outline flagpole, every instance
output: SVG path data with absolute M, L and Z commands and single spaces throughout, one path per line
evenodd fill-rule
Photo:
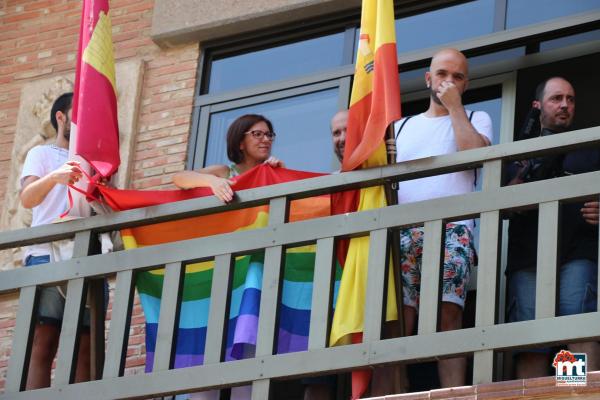
M 117 170 L 120 162 L 117 111 L 117 102 L 115 68 L 109 0 L 83 0 L 82 6 L 76 66 L 76 73 L 72 113 L 73 126 L 70 147 L 70 158 L 78 160 L 89 178 L 93 169 L 96 175 L 81 188 L 88 194 L 100 177 L 109 179 Z M 91 344 L 90 355 L 90 372 L 92 380 L 101 378 L 105 352 L 104 323 L 105 318 L 104 301 L 104 279 L 91 280 L 88 286 L 91 319 L 90 324 L 90 340 Z M 85 217 L 91 215 L 91 208 L 84 195 L 74 192 L 76 201 L 70 215 Z M 93 247 L 98 249 L 98 242 L 95 238 Z M 101 208 L 97 206 L 95 210 L 100 213 Z
M 391 231 L 391 253 L 394 281 L 396 293 L 396 302 L 398 313 L 398 321 L 400 332 L 400 336 L 405 336 L 405 330 L 403 314 L 403 296 L 402 279 L 400 265 L 400 256 L 399 252 L 400 236 L 398 228 Z M 395 138 L 394 125 L 393 123 L 387 127 L 385 138 L 387 158 L 388 165 L 395 164 L 397 151 Z M 384 186 L 388 206 L 394 205 L 398 204 L 397 182 L 387 182 Z

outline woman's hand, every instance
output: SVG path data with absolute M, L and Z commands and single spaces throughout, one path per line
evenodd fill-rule
M 285 168 L 283 161 L 282 161 L 277 158 L 273 156 L 271 156 L 266 160 L 265 159 L 264 164 L 267 164 L 273 167 L 280 167 Z
M 210 183 L 210 187 L 214 195 L 223 202 L 228 203 L 233 200 L 234 192 L 231 186 L 235 185 L 235 181 L 215 176 L 211 176 Z

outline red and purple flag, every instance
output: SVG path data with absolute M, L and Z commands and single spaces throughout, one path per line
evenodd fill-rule
M 91 164 L 95 171 L 104 178 L 108 178 L 116 172 L 120 164 L 119 147 L 119 133 L 117 115 L 117 103 L 114 55 L 112 37 L 112 27 L 109 11 L 109 0 L 84 0 L 81 22 L 72 113 L 72 139 L 75 153 Z

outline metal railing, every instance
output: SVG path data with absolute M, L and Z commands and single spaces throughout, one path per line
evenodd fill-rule
M 75 237 L 75 257 L 40 268 L 22 268 L 0 273 L 0 294 L 19 291 L 19 306 L 5 391 L 1 398 L 28 399 L 109 399 L 157 396 L 228 387 L 251 383 L 253 399 L 268 399 L 271 380 L 327 373 L 394 362 L 410 362 L 473 354 L 473 384 L 493 381 L 494 352 L 534 345 L 600 338 L 598 312 L 555 318 L 556 290 L 537 290 L 536 320 L 504 324 L 497 324 L 500 226 L 504 210 L 540 207 L 537 287 L 555 288 L 557 263 L 557 248 L 559 203 L 564 200 L 595 198 L 600 192 L 600 171 L 501 188 L 502 162 L 600 145 L 600 126 L 562 134 L 422 159 L 384 167 L 321 177 L 238 192 L 238 201 L 227 206 L 210 197 L 105 215 L 65 223 L 0 233 L 0 249 Z M 285 221 L 290 200 L 468 169 L 483 166 L 483 189 L 479 192 L 291 223 Z M 474 328 L 437 332 L 441 239 L 445 221 L 480 217 L 480 241 Z M 390 229 L 412 225 L 424 225 L 425 232 L 422 281 L 418 335 L 381 340 L 381 324 Z M 101 255 L 90 255 L 92 238 L 101 232 L 248 207 L 269 203 L 269 225 L 264 228 L 199 238 Z M 334 246 L 337 237 L 371 236 L 363 343 L 329 348 L 327 342 Z M 317 248 L 308 351 L 273 355 L 282 271 L 282 257 L 285 247 L 316 242 Z M 223 337 L 233 256 L 263 249 L 265 254 L 256 357 L 223 363 Z M 183 270 L 187 260 L 215 259 L 204 365 L 180 369 L 171 369 Z M 166 265 L 153 373 L 122 377 L 136 272 L 161 265 Z M 37 287 L 67 282 L 68 287 L 54 382 L 51 388 L 23 392 L 32 337 Z M 97 349 L 104 357 L 104 364 L 97 366 L 97 381 L 73 384 L 75 348 L 86 283 L 116 273 L 116 285 L 107 347 L 104 353 L 102 340 Z

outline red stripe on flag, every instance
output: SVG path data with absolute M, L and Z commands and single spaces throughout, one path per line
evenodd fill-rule
M 372 369 L 362 369 L 360 370 L 354 370 L 351 375 L 352 379 L 352 389 L 351 400 L 355 400 L 360 398 L 367 390 L 369 386 L 372 375 Z M 351 338 L 352 344 L 362 343 L 363 337 L 363 333 L 353 333 Z
M 372 92 L 354 104 L 350 108 L 343 166 L 342 171 L 354 170 L 367 160 L 383 141 L 387 127 L 393 122 L 401 118 L 399 91 L 394 89 L 399 88 L 399 80 L 397 66 L 397 56 L 395 43 L 388 43 L 379 47 L 375 54 L 375 69 L 373 73 L 373 81 Z
M 93 36 L 100 17 L 100 13 L 109 14 L 109 0 L 83 0 L 82 5 L 82 11 L 78 49 L 72 115 L 72 121 L 77 127 L 74 146 L 75 154 L 80 156 L 92 165 L 95 170 L 105 177 L 109 177 L 116 172 L 120 164 L 116 93 L 108 79 L 83 60 L 83 56 Z M 114 66 L 114 55 L 108 50 L 100 62 L 105 66 Z M 108 40 L 112 41 L 112 36 L 109 32 Z
M 77 123 L 76 153 L 80 155 L 85 159 L 104 177 L 111 176 L 117 169 L 120 163 L 118 126 L 117 117 L 117 102 L 113 87 L 108 79 L 89 65 L 84 64 L 82 75 L 82 89 L 79 95 L 79 119 Z

